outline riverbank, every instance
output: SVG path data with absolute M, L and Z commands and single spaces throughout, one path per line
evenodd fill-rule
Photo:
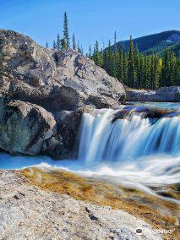
M 35 168 L 31 168 L 20 171 L 8 170 L 0 171 L 0 220 L 0 235 L 2 239 L 12 240 L 21 239 L 64 239 L 100 239 L 140 239 L 135 233 L 136 228 L 143 228 L 143 239 L 171 239 L 178 238 L 178 226 L 174 225 L 177 220 L 176 216 L 172 216 L 172 210 L 177 213 L 177 209 L 174 204 L 165 202 L 163 207 L 162 201 L 158 202 L 156 198 L 142 195 L 138 197 L 139 193 L 137 191 L 121 189 L 116 188 L 111 185 L 99 180 L 84 178 L 74 174 L 62 171 L 46 171 Z M 162 237 L 154 231 L 160 229 L 173 230 L 171 234 L 165 234 Z M 159 204 L 161 205 L 161 215 L 154 207 L 158 208 Z M 165 213 L 165 205 L 169 207 L 169 214 Z M 141 202 L 137 199 L 141 196 Z

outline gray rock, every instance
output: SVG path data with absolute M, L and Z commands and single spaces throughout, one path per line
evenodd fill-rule
M 13 240 L 27 240 L 31 239 L 46 240 L 50 239 L 57 240 L 78 240 L 82 239 L 95 240 L 113 240 L 137 240 L 141 239 L 146 240 L 161 240 L 162 236 L 154 231 L 153 231 L 152 227 L 145 222 L 121 210 L 114 210 L 109 207 L 98 206 L 88 203 L 76 200 L 69 196 L 53 192 L 44 191 L 27 183 L 24 178 L 20 177 L 19 173 L 15 171 L 0 171 L 0 239 Z M 135 232 L 136 228 L 140 228 L 143 229 L 143 236 L 138 236 Z
M 52 138 L 52 137 L 56 132 L 56 122 L 52 114 L 41 107 L 30 103 L 26 103 L 18 100 L 12 101 L 6 105 L 0 106 L 0 148 L 11 153 L 15 154 L 20 153 L 24 154 L 35 155 L 42 154 L 42 150 L 43 142 L 48 140 Z
M 15 99 L 26 101 L 42 106 L 50 111 L 71 110 L 88 104 L 100 108 L 105 106 L 110 107 L 118 103 L 120 98 L 125 95 L 124 87 L 118 80 L 110 76 L 101 68 L 95 65 L 94 62 L 71 50 L 63 51 L 59 52 L 52 49 L 47 49 L 40 46 L 28 37 L 12 31 L 0 30 L 0 94 L 7 94 L 10 100 Z
M 180 100 L 180 87 L 174 86 L 170 86 L 172 87 L 162 87 L 155 91 L 138 90 L 134 90 L 126 91 L 126 96 L 128 101 L 141 101 L 164 102 L 179 102 Z

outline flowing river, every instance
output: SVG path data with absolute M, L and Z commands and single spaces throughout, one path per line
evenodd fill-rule
M 149 108 L 154 108 L 164 110 L 173 109 L 177 113 L 180 111 L 180 105 L 173 103 L 136 104 L 130 108 L 129 114 L 122 118 L 114 118 L 125 109 L 112 110 L 110 109 L 95 110 L 93 114 L 84 113 L 80 129 L 80 133 L 78 155 L 78 159 L 72 160 L 68 160 L 54 161 L 47 157 L 12 156 L 2 153 L 0 155 L 0 169 L 18 169 L 31 166 L 39 166 L 43 168 L 58 169 L 63 169 L 78 173 L 85 176 L 102 178 L 127 187 L 132 187 L 150 192 L 152 192 L 151 188 L 165 185 L 174 184 L 180 182 L 180 118 L 178 114 L 164 116 L 158 119 L 145 118 L 142 114 L 136 114 L 136 110 L 142 107 L 143 105 Z

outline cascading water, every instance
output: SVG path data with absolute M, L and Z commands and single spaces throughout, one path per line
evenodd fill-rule
M 154 194 L 155 190 L 152 190 L 151 186 L 156 187 L 162 187 L 165 185 L 180 183 L 180 119 L 178 109 L 176 112 L 177 114 L 156 119 L 146 118 L 141 111 L 138 111 L 138 107 L 127 107 L 122 109 L 114 110 L 109 109 L 95 110 L 93 114 L 84 113 L 80 130 L 79 146 L 78 159 L 74 160 L 69 160 L 53 161 L 52 159 L 45 157 L 12 156 L 4 154 L 0 154 L 0 168 L 9 169 L 17 169 L 30 166 L 38 166 L 42 168 L 59 169 L 59 168 L 77 173 L 85 176 L 101 178 L 116 184 L 149 192 Z M 128 109 L 125 115 L 121 114 Z M 171 110 L 172 106 L 166 110 Z M 147 111 L 151 108 L 149 105 Z M 155 109 L 157 110 L 162 108 Z
M 154 123 L 152 123 L 151 119 L 143 118 L 139 115 L 134 115 L 128 118 L 120 119 L 113 122 L 113 120 L 115 113 L 113 110 L 100 110 L 92 115 L 86 112 L 83 116 L 79 150 L 79 159 L 84 160 L 87 164 L 101 162 L 120 162 L 130 160 L 134 160 L 147 155 L 166 154 L 177 156 L 180 149 L 180 117 L 165 117 L 160 119 Z

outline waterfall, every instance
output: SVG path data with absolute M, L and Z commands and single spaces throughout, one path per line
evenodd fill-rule
M 140 115 L 135 114 L 130 117 L 113 121 L 116 111 L 107 109 L 103 110 L 95 111 L 94 114 L 84 113 L 80 130 L 81 134 L 80 133 L 79 153 L 78 158 L 85 161 L 88 164 L 100 162 L 121 162 L 129 160 L 134 160 L 147 155 L 166 154 L 177 156 L 180 149 L 180 117 L 164 117 L 153 123 L 152 119 L 144 118 Z

